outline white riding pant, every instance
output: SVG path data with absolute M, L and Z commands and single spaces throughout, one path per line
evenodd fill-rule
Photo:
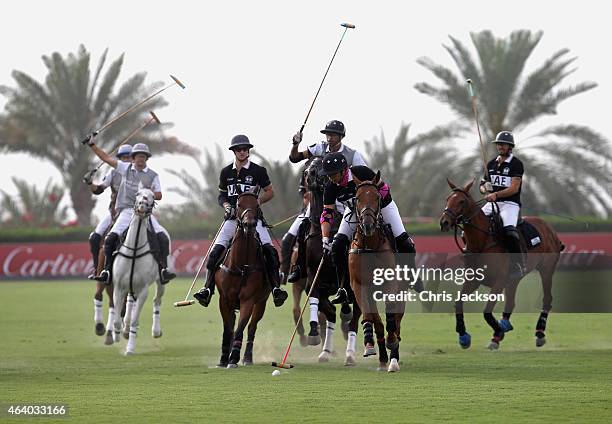
M 406 232 L 395 201 L 391 201 L 388 205 L 381 209 L 381 213 L 385 224 L 390 224 L 394 237 L 397 237 Z M 351 213 L 351 209 L 346 206 L 339 229 L 337 234 L 343 234 L 351 240 L 357 227 L 357 218 L 355 214 L 349 217 Z
M 308 219 L 308 218 L 310 214 L 310 205 L 308 204 L 305 210 L 297 216 L 288 231 L 288 233 L 294 236 L 298 236 L 298 231 L 300 226 L 304 220 Z
M 502 221 L 504 227 L 509 226 L 514 226 L 516 227 L 520 210 L 520 206 L 513 202 L 506 202 L 502 201 L 497 203 Z M 488 202 L 482 207 L 482 211 L 488 216 L 492 214 L 494 210 L 493 203 Z
M 94 232 L 101 236 L 103 236 L 110 226 L 112 222 L 112 218 L 111 213 L 109 210 L 98 224 L 95 229 Z
M 225 220 L 221 229 L 215 241 L 215 243 L 223 246 L 227 248 L 236 231 L 237 225 L 237 219 L 232 219 L 230 220 Z M 267 228 L 264 228 L 261 220 L 258 220 L 256 227 L 257 233 L 262 244 L 262 245 L 269 244 L 273 244 Z
M 134 210 L 131 208 L 124 208 L 119 214 L 110 232 L 120 235 L 129 227 L 131 220 L 134 215 Z M 155 233 L 164 232 L 168 236 L 168 232 L 160 225 L 155 216 L 151 215 L 150 217 L 152 226 Z

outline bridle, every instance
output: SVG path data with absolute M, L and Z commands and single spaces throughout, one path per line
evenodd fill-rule
M 371 217 L 377 227 L 379 226 L 381 211 L 381 197 L 378 191 L 377 185 L 372 182 L 365 181 L 359 184 L 356 188 L 357 193 L 362 187 L 366 187 L 370 186 L 373 187 L 375 192 L 377 196 L 377 205 L 376 209 L 370 206 L 366 206 L 360 209 L 357 209 L 358 196 L 356 193 L 355 200 L 355 208 L 358 221 L 358 226 L 360 227 L 361 231 L 365 233 L 365 228 L 363 223 L 363 219 L 368 216 Z

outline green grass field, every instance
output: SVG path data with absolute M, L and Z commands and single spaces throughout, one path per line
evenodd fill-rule
M 506 337 L 499 352 L 490 352 L 484 348 L 491 334 L 479 313 L 465 317 L 474 342 L 471 349 L 463 352 L 457 344 L 452 314 L 415 314 L 405 317 L 402 328 L 401 373 L 389 374 L 375 371 L 377 360 L 359 358 L 355 368 L 342 367 L 345 344 L 340 333 L 335 337 L 337 357 L 328 365 L 315 362 L 320 348 L 295 346 L 289 359 L 297 367 L 272 378 L 269 361 L 280 360 L 292 328 L 289 303 L 279 310 L 270 305 L 257 333 L 254 366 L 234 370 L 214 369 L 220 352 L 221 324 L 217 309 L 196 306 L 174 309 L 171 302 L 182 299 L 189 283 L 180 279 L 169 284 L 162 310 L 163 338 L 154 340 L 151 336 L 151 294 L 143 312 L 136 356 L 124 357 L 120 353 L 126 342 L 108 347 L 93 331 L 92 283 L 80 282 L 0 282 L 0 404 L 64 404 L 69 406 L 69 417 L 54 421 L 86 423 L 117 422 L 166 422 L 282 422 L 394 423 L 448 421 L 463 422 L 612 422 L 612 314 L 550 314 L 546 346 L 536 351 L 533 335 L 537 313 L 513 315 L 514 331 Z M 32 422 L 52 422 L 47 418 L 35 418 Z M 12 422 L 29 422 L 23 418 L 14 418 Z M 0 421 L 11 422 L 3 415 Z

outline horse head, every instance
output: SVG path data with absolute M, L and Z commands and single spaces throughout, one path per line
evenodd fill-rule
M 243 192 L 241 190 L 237 200 L 236 209 L 236 215 L 239 228 L 248 235 L 250 235 L 254 233 L 259 215 L 258 191 L 253 192 L 249 191 Z
M 306 185 L 309 191 L 323 190 L 326 178 L 320 174 L 321 169 L 322 171 L 323 159 L 319 156 L 314 156 L 304 171 Z
M 452 191 L 446 201 L 446 205 L 439 221 L 441 231 L 446 232 L 458 224 L 462 224 L 465 218 L 469 218 L 469 215 L 473 213 L 476 203 L 469 193 L 475 180 L 474 179 L 462 188 L 458 187 L 451 181 L 447 179 L 448 184 Z
M 381 207 L 381 196 L 378 189 L 378 185 L 381 177 L 380 171 L 378 171 L 375 177 L 372 181 L 360 181 L 353 174 L 353 179 L 356 185 L 355 205 L 354 207 L 361 230 L 366 237 L 372 236 L 374 234 L 380 213 Z
M 141 187 L 138 191 L 136 195 L 136 199 L 134 207 L 135 213 L 142 218 L 152 213 L 153 208 L 155 205 L 155 200 L 154 193 L 149 189 Z

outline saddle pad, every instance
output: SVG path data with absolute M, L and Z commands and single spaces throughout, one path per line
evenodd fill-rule
M 536 227 L 531 224 L 528 221 L 524 220 L 518 225 L 518 228 L 523 237 L 526 242 L 527 247 L 530 249 L 535 247 L 541 243 L 540 235 Z

